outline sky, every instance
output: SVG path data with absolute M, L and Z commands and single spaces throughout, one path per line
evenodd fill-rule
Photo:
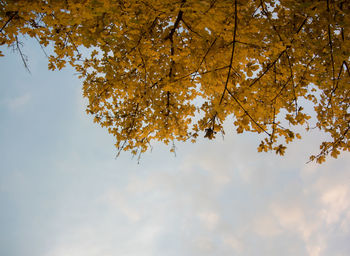
M 24 41 L 30 72 L 26 71 L 19 56 L 2 46 L 5 57 L 0 57 L 0 118 L 0 255 L 12 256 L 179 256 L 273 255 L 350 256 L 350 153 L 342 153 L 338 159 L 329 159 L 323 164 L 307 163 L 309 155 L 317 153 L 319 144 L 325 135 L 316 131 L 303 135 L 303 139 L 291 144 L 283 157 L 270 153 L 256 153 L 260 138 L 253 134 L 236 135 L 233 127 L 228 124 L 225 137 L 210 141 L 203 138 L 196 143 L 177 143 L 176 156 L 169 152 L 170 148 L 160 144 L 153 144 L 153 150 L 142 155 L 140 163 L 128 153 L 123 153 L 116 159 L 115 141 L 106 129 L 100 128 L 85 111 L 86 101 L 82 96 L 81 83 L 76 73 L 70 68 L 52 72 L 47 70 L 47 60 L 38 45 L 29 41 Z

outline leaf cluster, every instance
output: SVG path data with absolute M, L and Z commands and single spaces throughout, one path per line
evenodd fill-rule
M 155 140 L 167 144 L 173 141 L 196 140 L 201 131 L 210 140 L 219 132 L 223 132 L 223 122 L 230 117 L 237 133 L 249 131 L 266 134 L 258 147 L 259 151 L 273 151 L 283 156 L 286 144 L 301 136 L 293 131 L 295 126 L 302 125 L 307 128 L 311 113 L 304 110 L 305 101 L 312 101 L 317 119 L 316 127 L 330 135 L 330 141 L 321 142 L 319 154 L 309 159 L 322 163 L 327 155 L 337 157 L 341 151 L 350 151 L 350 96 L 350 54 L 350 2 L 343 0 L 282 0 L 278 1 L 272 0 L 199 0 L 117 0 L 33 0 L 29 1 L 0 1 L 0 45 L 16 46 L 20 50 L 18 35 L 26 35 L 34 38 L 44 47 L 52 43 L 55 53 L 49 56 L 49 69 L 61 69 L 68 63 L 78 71 L 83 81 L 83 94 L 89 101 L 87 112 L 95 117 L 94 120 L 115 136 L 118 150 L 128 150 L 135 154 L 145 152 Z

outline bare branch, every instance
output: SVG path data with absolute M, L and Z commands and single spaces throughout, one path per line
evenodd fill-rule
M 14 45 L 16 45 L 15 50 L 19 52 L 21 58 L 24 65 L 24 66 L 29 73 L 31 73 L 27 62 L 28 62 L 28 59 L 26 55 L 24 55 L 21 49 L 21 43 L 19 41 L 17 36 L 15 36 L 15 40 L 16 44 Z

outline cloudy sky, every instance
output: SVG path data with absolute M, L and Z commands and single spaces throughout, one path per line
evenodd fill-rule
M 154 145 L 153 151 L 143 155 L 139 164 L 127 152 L 115 159 L 114 139 L 105 130 L 97 126 L 84 111 L 85 102 L 81 94 L 81 83 L 72 69 L 68 68 L 56 72 L 47 71 L 47 61 L 39 46 L 27 41 L 24 50 L 29 58 L 30 73 L 25 70 L 19 56 L 4 48 L 6 57 L 0 57 L 1 82 L 0 87 L 0 156 L 0 255 L 11 256 L 183 256 L 273 255 L 350 256 L 350 153 L 343 153 L 338 160 L 330 159 L 323 165 L 306 164 L 309 155 L 317 152 L 319 141 L 325 136 L 315 131 L 303 136 L 303 140 L 293 143 L 288 149 L 285 157 L 279 157 L 272 153 L 257 153 L 258 138 L 254 135 L 236 135 L 232 127 L 228 127 L 224 141 L 220 136 L 214 141 L 201 140 L 195 144 L 178 142 L 176 158 L 164 145 Z

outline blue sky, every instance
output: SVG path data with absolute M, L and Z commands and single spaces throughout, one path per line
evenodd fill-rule
M 47 70 L 47 60 L 38 45 L 25 40 L 25 52 L 29 58 L 30 74 L 25 70 L 19 56 L 6 49 L 2 49 L 6 56 L 0 58 L 1 81 L 0 106 L 1 123 L 0 130 L 0 227 L 0 255 L 13 256 L 139 256 L 182 255 L 186 256 L 221 255 L 308 255 L 312 256 L 331 255 L 341 256 L 350 255 L 350 164 L 349 153 L 343 153 L 338 160 L 330 159 L 323 165 L 306 164 L 310 153 L 317 153 L 318 145 L 324 135 L 315 131 L 303 136 L 303 140 L 293 143 L 288 149 L 284 158 L 271 153 L 256 153 L 259 137 L 249 134 L 237 135 L 228 124 L 225 139 L 219 137 L 213 142 L 201 138 L 197 144 L 178 143 L 176 158 L 165 145 L 153 145 L 153 151 L 143 155 L 140 164 L 126 152 L 115 160 L 114 140 L 105 130 L 94 124 L 84 111 L 86 102 L 82 97 L 81 83 L 71 68 L 53 72 Z

